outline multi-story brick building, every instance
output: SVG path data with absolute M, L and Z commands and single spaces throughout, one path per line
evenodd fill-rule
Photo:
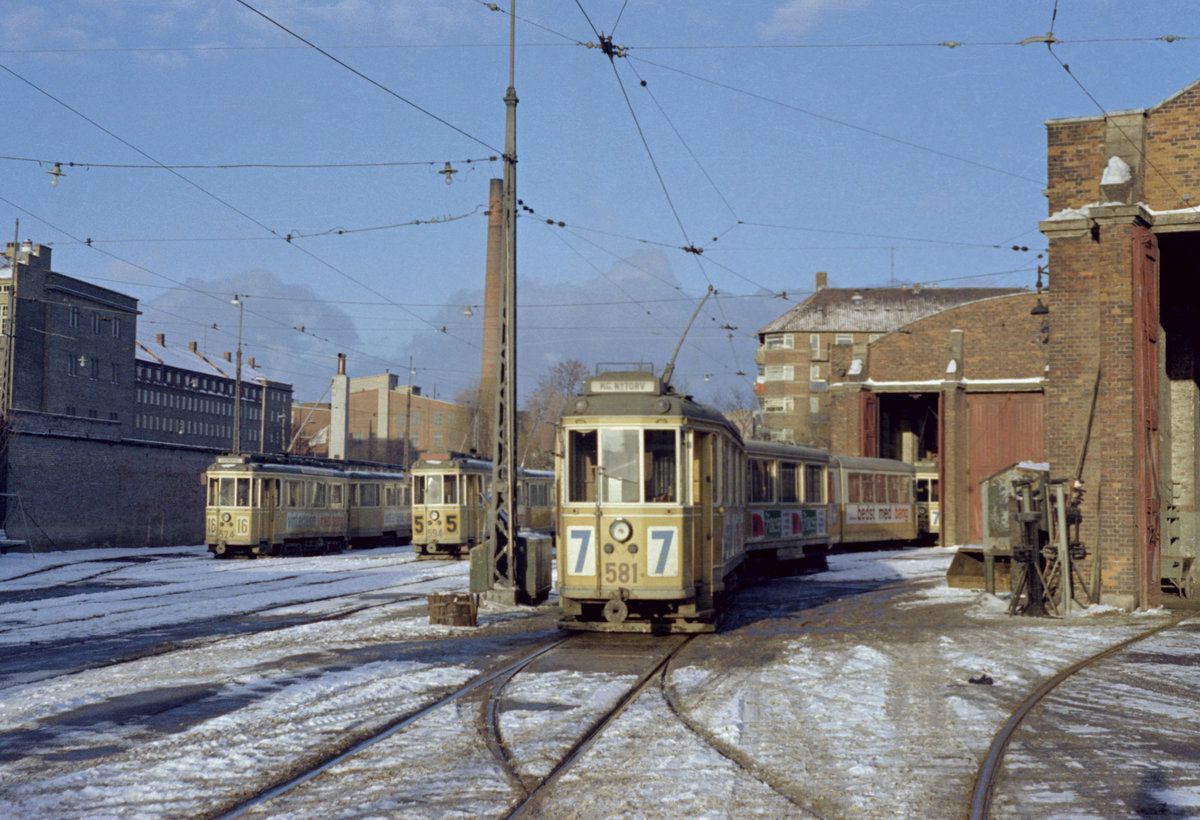
M 6 247 L 8 277 L 0 276 L 0 380 L 3 412 L 0 427 L 0 480 L 8 502 L 3 526 L 40 546 L 128 546 L 197 542 L 202 538 L 204 493 L 198 478 L 215 453 L 231 449 L 235 378 L 227 357 L 224 368 L 198 354 L 193 344 L 187 352 L 167 350 L 160 336 L 156 345 L 137 345 L 137 299 L 51 270 L 51 248 L 27 242 Z M 243 449 L 258 450 L 262 440 L 273 450 L 287 440 L 291 386 L 263 379 L 253 365 L 243 372 Z M 9 515 L 17 504 L 23 514 L 16 521 Z
M 759 394 L 766 434 L 770 439 L 830 448 L 831 440 L 829 385 L 841 376 L 831 370 L 831 358 L 839 349 L 851 350 L 931 314 L 986 297 L 1015 292 L 1016 288 L 947 288 L 914 286 L 899 288 L 829 288 L 826 272 L 817 272 L 814 294 L 758 331 Z
M 420 386 L 401 384 L 396 374 L 383 374 L 349 379 L 349 401 L 347 417 L 348 458 L 403 464 L 425 451 L 469 451 L 476 439 L 476 415 L 471 408 L 423 395 Z M 297 403 L 292 410 L 294 428 L 298 431 L 296 450 L 322 456 L 328 455 L 331 418 L 331 403 Z M 404 445 L 406 433 L 410 442 L 407 454 Z
M 133 366 L 137 310 L 136 299 L 51 270 L 51 248 L 26 241 L 18 248 L 7 242 L 6 256 L 19 262 L 19 274 L 0 280 L 0 381 L 5 387 L 5 408 L 16 408 L 45 425 L 104 438 L 123 438 L 133 431 L 135 398 Z
M 1049 241 L 1049 265 L 1055 301 L 1052 312 L 1046 404 L 1046 447 L 1053 476 L 1073 477 L 1081 464 L 1086 490 L 1080 536 L 1090 551 L 1082 566 L 1084 577 L 1095 578 L 1102 600 L 1121 606 L 1153 607 L 1160 601 L 1164 555 L 1193 559 L 1191 577 L 1181 580 L 1200 590 L 1200 475 L 1200 367 L 1196 358 L 1200 347 L 1200 282 L 1196 269 L 1200 246 L 1200 85 L 1199 81 L 1150 108 L 1047 121 L 1049 217 L 1038 226 Z

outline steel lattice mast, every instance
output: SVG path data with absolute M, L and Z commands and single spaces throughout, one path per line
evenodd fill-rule
M 489 534 L 487 546 L 490 573 L 489 596 L 508 603 L 517 603 L 516 555 L 518 527 L 516 513 L 516 468 L 514 455 L 516 448 L 516 274 L 516 108 L 518 100 L 515 90 L 515 0 L 510 1 L 510 19 L 509 84 L 505 95 L 506 123 L 503 181 L 504 263 L 501 267 L 500 300 L 497 331 L 499 336 L 496 366 L 497 375 L 493 420 L 493 462 L 491 506 L 488 514 Z

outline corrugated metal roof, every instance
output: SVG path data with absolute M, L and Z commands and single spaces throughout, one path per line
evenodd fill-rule
M 967 288 L 906 287 L 902 288 L 824 288 L 814 293 L 806 300 L 760 329 L 759 334 L 787 332 L 843 332 L 886 333 L 922 318 L 968 302 L 1022 291 L 1022 288 Z

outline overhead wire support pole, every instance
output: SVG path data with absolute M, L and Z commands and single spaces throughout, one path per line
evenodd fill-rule
M 509 82 L 505 97 L 506 119 L 502 203 L 503 210 L 505 262 L 502 266 L 498 322 L 497 375 L 493 422 L 493 452 L 491 504 L 488 516 L 488 539 L 486 545 L 489 575 L 486 593 L 490 598 L 509 604 L 518 603 L 518 583 L 516 563 L 517 540 L 519 532 L 515 501 L 517 489 L 515 466 L 516 422 L 516 217 L 516 108 L 518 100 L 515 90 L 515 0 L 510 5 Z

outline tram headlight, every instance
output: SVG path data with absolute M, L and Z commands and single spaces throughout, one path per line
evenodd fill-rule
M 231 520 L 231 514 L 228 512 L 224 512 L 221 517 L 222 523 L 229 523 Z
M 610 524 L 609 531 L 611 537 L 617 542 L 622 543 L 628 540 L 632 534 L 632 526 L 627 520 L 620 518 L 615 520 Z
M 435 522 L 439 520 L 440 516 L 438 511 L 434 510 L 429 512 L 429 517 L 430 521 Z

